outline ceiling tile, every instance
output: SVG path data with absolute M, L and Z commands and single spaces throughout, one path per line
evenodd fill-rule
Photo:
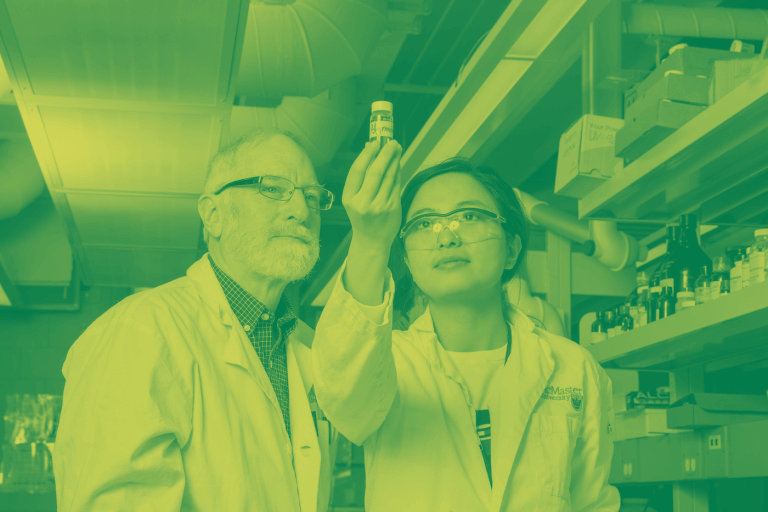
M 190 2 L 182 0 L 133 0 L 126 2 L 107 2 L 95 0 L 72 0 L 65 2 L 6 0 L 5 4 L 19 44 L 34 95 L 210 104 L 215 103 L 221 68 L 228 2 Z
M 104 244 L 134 246 L 154 246 L 195 250 L 197 246 L 201 220 L 197 213 L 197 198 L 175 198 L 85 194 L 69 193 L 67 198 L 83 244 Z
M 63 185 L 68 188 L 191 193 L 201 193 L 211 149 L 212 127 L 219 124 L 214 115 L 105 110 L 78 108 L 40 107 L 40 112 Z

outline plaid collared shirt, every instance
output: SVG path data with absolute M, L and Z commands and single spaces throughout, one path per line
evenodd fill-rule
M 262 364 L 272 385 L 281 408 L 287 432 L 290 438 L 289 392 L 287 364 L 286 341 L 298 324 L 298 320 L 284 294 L 278 305 L 276 314 L 271 314 L 265 306 L 240 286 L 216 265 L 209 254 L 209 260 L 215 274 L 234 313 L 244 329 Z

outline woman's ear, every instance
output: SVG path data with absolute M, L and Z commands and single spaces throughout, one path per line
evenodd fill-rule
M 521 237 L 515 233 L 514 238 L 507 236 L 507 247 L 508 251 L 507 258 L 505 264 L 505 269 L 512 269 L 515 265 L 519 258 L 522 247 Z

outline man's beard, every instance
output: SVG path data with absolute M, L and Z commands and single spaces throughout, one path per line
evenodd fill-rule
M 300 225 L 277 227 L 273 227 L 267 232 L 254 230 L 242 225 L 240 217 L 236 214 L 231 216 L 222 236 L 222 243 L 230 253 L 250 271 L 264 276 L 291 282 L 304 279 L 310 274 L 319 256 L 319 239 L 305 227 Z M 284 237 L 279 235 L 296 236 L 302 240 Z

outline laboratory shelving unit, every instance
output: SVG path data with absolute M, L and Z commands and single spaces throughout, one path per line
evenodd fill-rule
M 669 371 L 672 401 L 689 393 L 704 391 L 704 374 L 711 372 L 744 365 L 763 365 L 768 358 L 768 282 L 764 282 L 614 337 L 587 348 L 604 368 Z M 610 479 L 612 484 L 632 484 L 673 482 L 675 489 L 675 512 L 706 510 L 710 481 L 719 479 L 768 477 L 768 420 L 762 420 L 615 442 Z
M 768 67 L 756 74 L 749 80 L 715 103 L 579 201 L 579 218 L 608 217 L 663 221 L 673 221 L 683 214 L 700 210 L 702 223 L 745 223 L 763 220 L 768 210 Z

